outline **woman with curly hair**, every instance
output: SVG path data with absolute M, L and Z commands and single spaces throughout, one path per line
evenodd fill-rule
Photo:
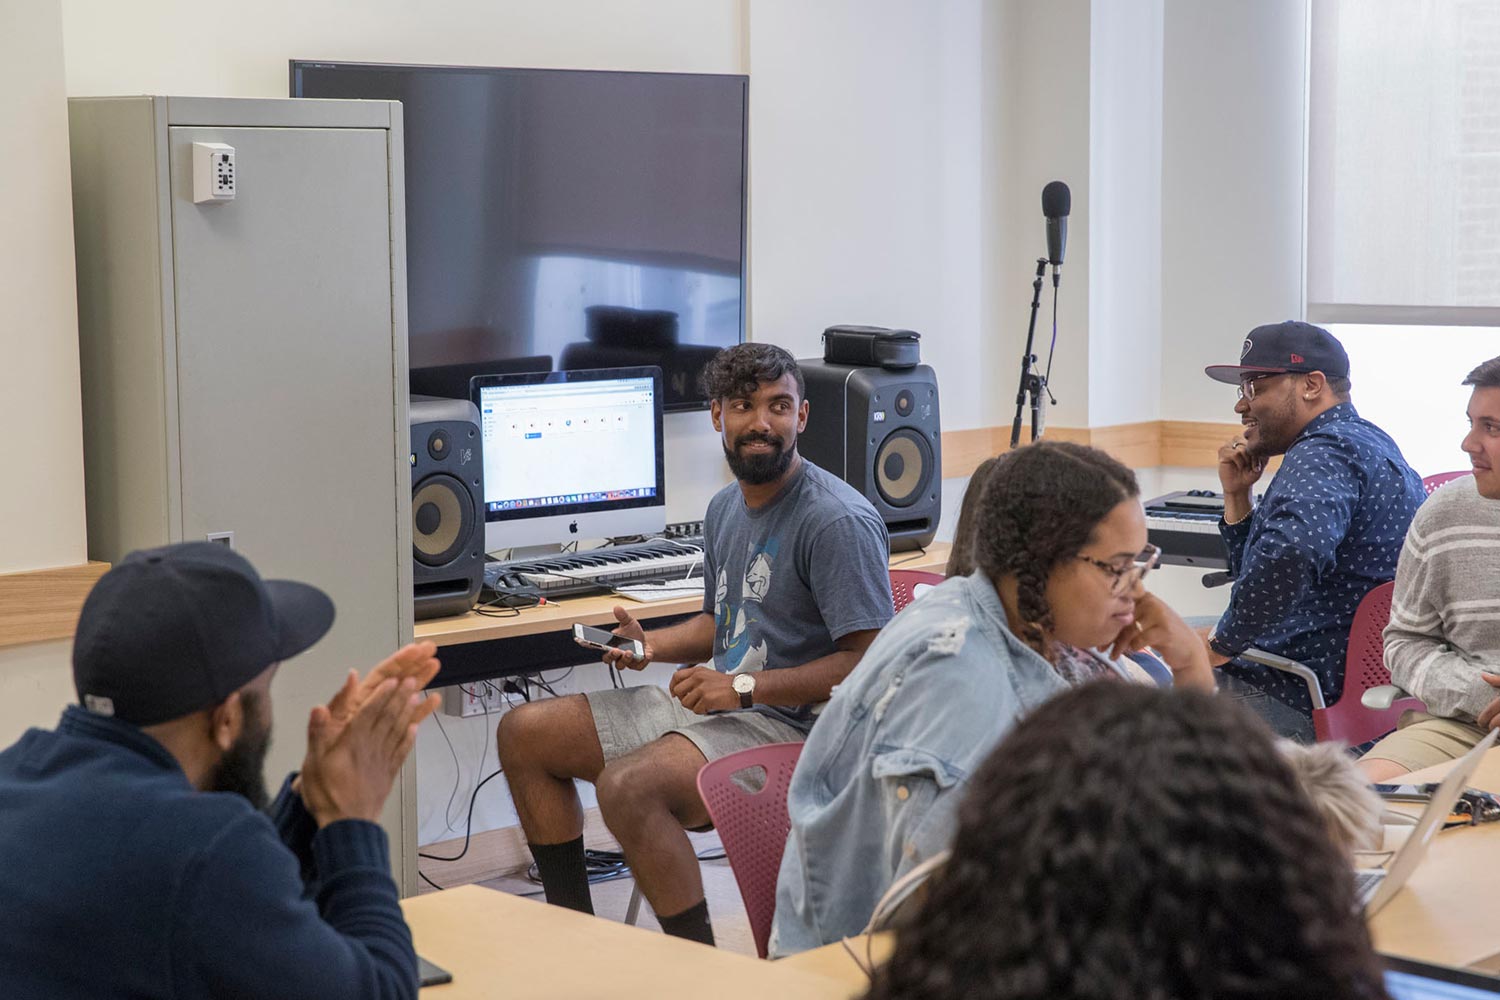
M 951 858 L 932 880 L 919 910 L 899 933 L 892 959 L 877 972 L 867 1000 L 943 1000 L 982 997 L 998 1000 L 1251 1000 L 1362 1000 L 1386 997 L 1376 958 L 1357 908 L 1349 863 L 1264 724 L 1231 698 L 1121 686 L 1089 685 L 1053 699 L 1016 726 L 973 776 L 960 809 Z
M 780 871 L 770 951 L 781 956 L 834 941 L 862 929 L 879 897 L 899 875 L 946 848 L 955 827 L 954 811 L 965 781 L 1020 716 L 1073 685 L 1093 679 L 1150 680 L 1121 655 L 1150 644 L 1162 655 L 1179 685 L 1213 687 L 1205 647 L 1181 619 L 1143 589 L 1142 579 L 1154 563 L 1134 475 L 1103 452 L 1073 444 L 1044 442 L 997 457 L 970 512 L 972 573 L 949 579 L 897 616 L 878 636 L 854 672 L 839 685 L 810 734 L 788 792 L 791 828 Z

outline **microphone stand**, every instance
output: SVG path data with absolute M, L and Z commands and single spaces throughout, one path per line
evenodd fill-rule
M 1041 415 L 1044 393 L 1050 395 L 1045 377 L 1035 370 L 1036 357 L 1033 350 L 1035 328 L 1045 271 L 1049 261 L 1046 257 L 1038 259 L 1033 291 L 1025 352 L 1022 359 L 1020 377 L 1010 443 L 1011 450 L 1019 446 L 1024 409 L 1029 395 L 1031 422 L 1031 441 L 1035 442 L 1041 436 L 1044 419 Z

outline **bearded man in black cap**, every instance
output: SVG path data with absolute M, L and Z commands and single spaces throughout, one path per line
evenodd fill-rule
M 1289 321 L 1255 328 L 1245 339 L 1239 364 L 1210 366 L 1205 373 L 1215 380 L 1239 386 L 1238 414 L 1244 431 L 1218 450 L 1218 468 L 1226 509 L 1220 526 L 1234 583 L 1229 606 L 1207 639 L 1211 662 L 1220 668 L 1222 687 L 1247 699 L 1280 734 L 1309 743 L 1313 738 L 1311 693 L 1302 677 L 1236 658 L 1252 647 L 1304 664 L 1317 675 L 1323 697 L 1331 705 L 1342 692 L 1348 635 L 1359 601 L 1374 587 L 1393 578 L 1406 531 L 1425 495 L 1420 478 L 1385 431 L 1359 416 L 1350 400 L 1349 361 L 1343 346 L 1324 329 L 1302 322 Z M 1286 456 L 1257 506 L 1250 491 L 1259 481 L 1270 458 Z
M 432 644 L 409 645 L 372 670 L 361 683 L 354 671 L 329 703 L 312 710 L 302 771 L 287 780 L 267 812 L 262 767 L 271 732 L 270 687 L 279 664 L 312 646 L 333 625 L 334 604 L 312 585 L 260 578 L 247 561 L 221 545 L 201 541 L 132 553 L 100 579 L 83 606 L 73 647 L 74 680 L 81 705 L 68 707 L 55 731 L 33 729 L 0 755 L 0 896 L 10 917 L 0 941 L 0 996 L 64 998 L 416 997 L 416 959 L 389 871 L 388 840 L 376 821 L 421 721 L 438 703 L 418 692 L 439 670 Z

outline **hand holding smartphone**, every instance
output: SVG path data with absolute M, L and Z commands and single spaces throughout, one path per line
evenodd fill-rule
M 645 658 L 644 645 L 638 640 L 579 623 L 575 623 L 573 627 L 574 640 L 580 645 L 604 651 L 622 651 L 638 660 Z

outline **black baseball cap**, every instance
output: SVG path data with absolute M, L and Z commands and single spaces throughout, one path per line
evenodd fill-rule
M 331 599 L 317 587 L 289 580 L 263 580 L 245 558 L 220 543 L 192 542 L 132 552 L 101 577 L 84 602 L 73 643 L 73 674 L 80 703 L 90 711 L 144 726 L 176 719 L 217 704 L 271 666 L 306 650 L 327 633 L 336 615 Z
M 1205 373 L 1214 380 L 1234 385 L 1253 375 L 1319 371 L 1330 377 L 1348 378 L 1349 363 L 1346 351 L 1336 338 L 1323 328 L 1301 321 L 1286 321 L 1279 323 L 1260 326 L 1250 331 L 1244 342 L 1239 365 L 1213 365 L 1205 368 Z

